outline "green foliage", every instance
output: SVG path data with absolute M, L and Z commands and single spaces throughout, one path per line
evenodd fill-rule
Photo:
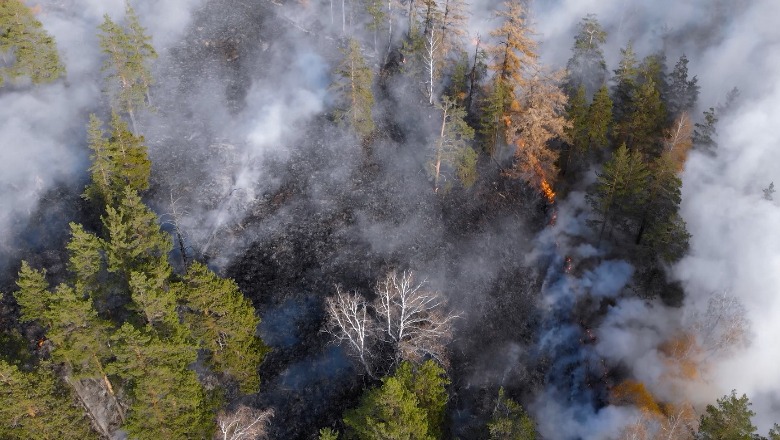
M 474 131 L 465 120 L 466 116 L 465 110 L 457 105 L 453 99 L 444 96 L 439 108 L 442 112 L 442 119 L 440 135 L 435 144 L 428 163 L 429 172 L 434 180 L 434 187 L 438 192 L 441 176 L 449 169 L 455 169 L 457 177 L 463 177 L 461 183 L 468 188 L 476 179 L 476 158 L 474 154 L 469 155 L 469 150 L 473 151 L 468 143 L 474 138 Z
M 67 392 L 66 389 L 44 365 L 32 372 L 24 372 L 0 359 L 0 422 L 0 438 L 12 439 L 68 440 L 97 439 L 95 433 L 91 431 L 89 420 Z
M 754 439 L 756 428 L 752 423 L 751 419 L 755 414 L 750 408 L 751 404 L 745 394 L 737 398 L 736 391 L 732 391 L 730 395 L 725 396 L 717 400 L 717 405 L 707 405 L 706 410 L 701 419 L 697 438 L 704 440 L 749 440 Z
M 149 66 L 150 60 L 156 58 L 157 54 L 151 44 L 151 39 L 141 25 L 136 14 L 128 3 L 126 9 L 126 13 L 128 24 L 127 29 L 111 20 L 109 16 L 105 14 L 103 23 L 99 26 L 100 32 L 99 36 L 101 51 L 107 56 L 102 69 L 109 73 L 108 79 L 109 93 L 114 110 L 126 112 L 132 120 L 134 131 L 137 131 L 135 116 L 136 111 L 143 106 L 151 106 L 149 99 L 149 88 L 152 83 L 152 78 Z
M 347 412 L 344 417 L 344 422 L 356 439 L 363 440 L 431 440 L 435 438 L 428 433 L 428 424 L 425 411 L 419 407 L 417 399 L 413 392 L 405 387 L 401 381 L 393 376 L 384 379 L 381 387 L 370 390 L 365 393 L 358 407 Z
M 103 223 L 108 236 L 106 244 L 107 267 L 109 272 L 116 272 L 127 275 L 129 281 L 130 271 L 146 271 L 162 264 L 167 264 L 167 254 L 172 250 L 172 242 L 169 235 L 161 230 L 156 216 L 141 200 L 137 193 L 130 188 L 126 188 L 117 208 L 110 206 L 106 208 L 107 214 L 103 219 Z
M 604 85 L 607 74 L 606 63 L 600 45 L 605 43 L 607 34 L 598 21 L 595 15 L 588 15 L 580 21 L 572 50 L 572 56 L 567 63 L 567 90 L 571 92 L 581 87 L 585 88 L 586 96 L 590 96 L 595 90 Z
M 535 423 L 522 407 L 511 399 L 507 398 L 502 387 L 499 392 L 493 415 L 490 421 L 487 425 L 491 440 L 535 440 L 537 437 Z
M 715 155 L 718 146 L 716 141 L 717 135 L 716 125 L 718 121 L 716 114 L 716 110 L 711 106 L 708 110 L 704 111 L 704 121 L 700 123 L 696 123 L 692 140 L 694 148 L 711 155 Z
M 321 440 L 338 440 L 339 435 L 338 432 L 330 428 L 323 428 L 319 430 L 319 434 L 318 439 Z
M 22 261 L 21 266 L 16 283 L 19 289 L 14 295 L 20 307 L 22 320 L 29 322 L 36 321 L 45 326 L 48 321 L 44 318 L 47 314 L 50 300 L 48 291 L 49 285 L 45 278 L 45 271 L 39 271 L 31 268 L 26 261 Z
M 172 334 L 161 339 L 151 327 L 136 328 L 126 322 L 112 337 L 112 347 L 116 360 L 106 368 L 109 372 L 122 378 L 131 400 L 130 409 L 125 427 L 132 437 L 140 439 L 167 438 L 202 438 L 210 429 L 207 425 L 209 421 L 207 397 L 190 366 L 196 359 L 197 347 L 189 343 L 183 335 Z
M 506 116 L 514 97 L 512 93 L 512 88 L 507 85 L 505 80 L 497 76 L 494 80 L 492 85 L 484 99 L 481 105 L 481 114 L 479 120 L 479 131 L 484 149 L 489 154 L 494 154 L 502 144 L 506 142 L 506 134 L 508 117 Z
M 427 360 L 422 365 L 416 366 L 408 362 L 403 362 L 395 373 L 395 377 L 402 382 L 405 388 L 412 391 L 417 398 L 418 407 L 425 413 L 428 424 L 428 433 L 435 438 L 442 438 L 445 418 L 445 409 L 448 398 L 446 387 L 450 382 L 444 369 L 431 360 Z
M 614 106 L 614 113 L 616 121 L 620 122 L 630 113 L 633 107 L 633 101 L 638 85 L 638 73 L 639 75 L 638 62 L 632 44 L 630 41 L 626 48 L 621 50 L 621 58 L 618 68 L 614 71 L 615 75 L 613 81 L 615 84 L 612 90 L 612 98 Z
M 445 388 L 449 381 L 445 376 L 444 370 L 433 361 L 429 360 L 419 366 L 415 366 L 408 362 L 402 362 L 394 376 L 384 378 L 381 387 L 370 390 L 365 393 L 358 407 L 347 412 L 344 417 L 344 422 L 356 439 L 364 440 L 405 440 L 424 439 L 429 440 L 441 438 L 447 394 Z
M 683 112 L 689 112 L 694 109 L 698 98 L 699 92 L 698 80 L 696 75 L 689 79 L 688 74 L 688 59 L 684 53 L 679 59 L 669 77 L 671 81 L 669 85 L 668 108 L 671 117 L 674 118 Z
M 22 77 L 27 77 L 35 84 L 46 83 L 54 81 L 65 73 L 65 69 L 59 58 L 55 41 L 43 28 L 42 24 L 35 17 L 30 9 L 19 0 L 5 0 L 0 2 L 0 88 L 4 83 L 6 79 L 15 80 Z
M 89 147 L 92 151 L 90 171 L 92 181 L 85 190 L 84 197 L 95 202 L 100 206 L 107 205 L 115 206 L 123 195 L 126 188 L 139 192 L 149 189 L 149 182 L 151 167 L 143 137 L 133 135 L 117 113 L 112 113 L 110 134 L 107 138 L 102 128 L 102 122 L 94 115 L 90 115 L 88 130 Z
M 650 169 L 648 184 L 646 192 L 647 196 L 635 242 L 644 246 L 649 250 L 651 255 L 660 257 L 664 262 L 671 263 L 680 259 L 688 249 L 688 240 L 690 236 L 686 230 L 685 223 L 678 213 L 681 200 L 681 180 L 677 174 L 676 164 L 670 156 L 664 155 L 654 161 Z
M 352 129 L 362 138 L 368 137 L 374 130 L 375 126 L 372 116 L 372 109 L 374 102 L 374 98 L 372 90 L 373 75 L 366 63 L 359 44 L 356 39 L 350 39 L 346 48 L 343 52 L 344 57 L 336 70 L 337 80 L 333 87 L 340 95 L 341 109 L 336 112 L 336 117 L 347 122 Z
M 104 243 L 95 235 L 84 230 L 81 225 L 72 222 L 69 224 L 71 231 L 71 238 L 66 246 L 69 255 L 68 268 L 76 281 L 76 287 L 77 291 L 89 294 L 94 297 L 96 293 L 100 288 L 98 284 L 99 273 L 104 269 L 103 250 Z
M 572 158 L 584 155 L 588 152 L 590 144 L 589 139 L 589 112 L 585 87 L 580 85 L 574 94 L 569 100 L 567 110 L 567 119 L 571 122 L 570 126 L 566 128 L 566 134 L 569 139 L 570 147 L 567 159 L 567 170 L 572 163 Z
M 666 118 L 666 111 L 659 91 L 654 81 L 649 80 L 639 87 L 633 101 L 633 108 L 624 120 L 618 123 L 616 127 L 622 139 L 630 144 L 633 148 L 638 149 L 648 156 L 658 156 L 661 149 L 660 139 Z
M 209 361 L 213 370 L 226 373 L 237 381 L 242 392 L 249 393 L 257 392 L 259 385 L 257 369 L 267 349 L 260 339 L 254 335 L 260 322 L 250 301 L 243 296 L 234 280 L 220 278 L 203 264 L 195 262 L 189 267 L 180 284 L 175 287 L 179 300 L 185 307 L 184 321 L 199 344 L 209 352 Z
M 597 179 L 597 183 L 588 195 L 588 199 L 591 206 L 602 218 L 595 223 L 600 226 L 600 237 L 602 237 L 607 227 L 615 224 L 624 230 L 629 229 L 636 214 L 644 205 L 646 195 L 645 191 L 648 177 L 648 171 L 639 152 L 635 150 L 630 153 L 624 143 L 615 152 L 612 157 L 604 166 Z
M 602 86 L 595 94 L 588 112 L 588 137 L 591 148 L 600 149 L 605 147 L 609 144 L 608 135 L 612 119 L 612 101 L 610 97 L 606 86 Z

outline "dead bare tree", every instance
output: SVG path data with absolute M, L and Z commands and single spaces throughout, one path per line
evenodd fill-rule
M 418 361 L 429 356 L 446 366 L 445 348 L 452 336 L 452 322 L 458 316 L 446 312 L 446 302 L 441 293 L 425 289 L 426 280 L 416 283 L 411 272 L 403 272 L 400 276 L 394 270 L 376 285 L 377 298 L 374 306 L 386 337 L 396 348 L 396 358 Z
M 712 295 L 707 304 L 707 310 L 703 313 L 694 313 L 692 317 L 692 328 L 698 340 L 699 345 L 707 358 L 721 354 L 725 354 L 734 348 L 747 345 L 750 339 L 750 323 L 747 317 L 747 310 L 737 297 L 725 291 L 721 293 Z
M 376 336 L 376 321 L 370 316 L 365 299 L 357 293 L 345 293 L 337 286 L 335 296 L 326 299 L 326 311 L 328 315 L 328 320 L 325 331 L 333 336 L 336 342 L 347 346 L 348 350 L 359 359 L 369 375 L 373 377 L 373 367 L 371 363 L 372 353 Z
M 214 440 L 258 440 L 267 438 L 267 426 L 271 418 L 274 414 L 273 410 L 269 409 L 264 410 L 256 409 L 241 405 L 236 411 L 228 413 L 223 411 L 218 414 L 217 419 L 217 431 L 214 436 Z

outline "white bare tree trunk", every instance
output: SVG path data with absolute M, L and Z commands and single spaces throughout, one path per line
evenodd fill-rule
M 439 40 L 436 36 L 435 28 L 431 28 L 430 32 L 426 40 L 426 50 L 424 58 L 428 75 L 427 94 L 429 98 L 429 104 L 434 104 L 434 80 L 436 76 L 436 69 L 437 57 L 440 44 Z
M 267 438 L 267 426 L 271 418 L 274 415 L 273 410 L 263 410 L 255 409 L 242 405 L 236 411 L 231 413 L 221 412 L 217 417 L 217 438 L 224 440 L 257 440 Z
M 369 315 L 365 299 L 356 293 L 346 293 L 337 287 L 335 296 L 326 299 L 326 311 L 328 315 L 328 324 L 325 331 L 333 336 L 336 341 L 347 346 L 349 350 L 355 354 L 361 362 L 369 375 L 373 376 L 373 369 L 370 362 L 372 355 L 371 351 L 376 331 L 376 323 Z

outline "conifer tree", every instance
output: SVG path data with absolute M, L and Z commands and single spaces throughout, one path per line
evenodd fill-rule
M 49 285 L 45 278 L 45 271 L 39 271 L 31 268 L 26 261 L 22 261 L 21 266 L 16 283 L 19 289 L 14 295 L 20 307 L 22 320 L 27 322 L 38 321 L 41 325 L 46 326 L 50 324 L 46 318 L 48 314 L 51 299 L 48 291 Z
M 481 132 L 486 145 L 486 150 L 491 154 L 496 151 L 500 144 L 507 141 L 507 131 L 510 112 L 519 110 L 519 104 L 516 100 L 517 89 L 525 86 L 525 71 L 536 66 L 538 56 L 536 52 L 537 43 L 531 38 L 531 30 L 527 23 L 527 12 L 522 0 L 508 0 L 503 5 L 503 10 L 495 14 L 504 21 L 502 25 L 490 33 L 498 42 L 487 51 L 492 62 L 488 67 L 495 73 L 490 89 L 483 104 L 483 115 L 481 119 Z
M 109 72 L 108 81 L 108 90 L 114 110 L 118 112 L 122 111 L 130 117 L 134 133 L 138 132 L 136 115 L 139 109 L 145 106 L 152 106 L 148 100 L 149 90 L 152 80 L 149 64 L 157 55 L 150 43 L 151 39 L 141 25 L 135 13 L 128 3 L 126 7 L 126 13 L 128 21 L 128 28 L 123 27 L 112 20 L 108 15 L 104 15 L 104 22 L 99 26 L 100 32 L 99 37 L 101 50 L 107 56 L 103 66 L 103 70 Z
M 490 436 L 490 440 L 536 440 L 537 437 L 535 423 L 519 404 L 512 400 L 506 397 L 504 389 L 500 387 L 498 396 L 491 420 L 488 424 L 488 429 Z
M 688 65 L 689 61 L 685 54 L 682 54 L 669 76 L 671 81 L 669 87 L 668 108 L 670 116 L 674 118 L 678 117 L 682 112 L 691 112 L 694 108 L 698 99 L 699 91 L 698 80 L 696 76 L 689 78 L 688 73 Z
M 6 80 L 15 80 L 22 77 L 27 77 L 35 84 L 53 82 L 65 73 L 65 69 L 59 57 L 55 40 L 46 31 L 30 9 L 21 0 L 5 0 L 0 3 L 0 88 Z
M 566 134 L 569 140 L 569 145 L 564 172 L 568 171 L 572 164 L 577 163 L 575 157 L 579 158 L 586 154 L 590 148 L 589 133 L 589 112 L 585 87 L 581 84 L 568 102 L 567 111 L 567 118 L 571 124 L 566 130 Z
M 699 123 L 695 123 L 693 136 L 692 140 L 694 148 L 705 153 L 713 156 L 716 154 L 717 146 L 717 130 L 716 130 L 718 119 L 716 115 L 716 110 L 711 106 L 708 110 L 704 111 L 704 121 Z
M 450 382 L 444 369 L 431 360 L 427 360 L 417 367 L 409 362 L 403 362 L 398 368 L 394 375 L 403 385 L 407 389 L 412 391 L 416 397 L 418 406 L 425 413 L 428 424 L 428 433 L 437 439 L 443 438 L 443 428 L 445 420 L 445 409 L 448 398 L 446 387 Z
M 511 176 L 521 178 L 534 187 L 547 194 L 557 174 L 556 161 L 559 153 L 551 149 L 549 143 L 555 139 L 566 139 L 566 132 L 571 125 L 564 117 L 567 99 L 559 85 L 563 78 L 563 72 L 558 72 L 547 76 L 538 74 L 528 79 L 519 100 L 520 111 L 513 114 L 509 136 L 515 148 L 513 168 L 507 173 Z
M 621 49 L 621 59 L 618 67 L 614 72 L 615 75 L 612 80 L 614 83 L 612 90 L 613 112 L 617 124 L 621 124 L 633 110 L 633 105 L 634 99 L 638 85 L 638 77 L 639 73 L 638 62 L 631 42 L 629 42 L 625 49 Z M 620 136 L 624 136 L 621 131 Z
M 0 422 L 0 438 L 9 439 L 72 440 L 80 440 L 97 439 L 98 437 L 91 429 L 89 420 L 64 387 L 51 372 L 46 362 L 31 372 L 26 372 L 0 359 Z
M 112 113 L 111 130 L 107 138 L 102 128 L 102 123 L 95 115 L 91 115 L 88 127 L 88 138 L 89 146 L 92 151 L 90 172 L 92 177 L 92 181 L 85 190 L 84 197 L 95 202 L 99 205 L 116 205 L 123 195 L 125 188 L 140 192 L 148 190 L 151 167 L 143 137 L 133 135 L 117 113 Z
M 199 345 L 208 351 L 208 358 L 213 371 L 225 373 L 238 382 L 241 392 L 250 393 L 257 392 L 259 385 L 257 369 L 267 349 L 255 333 L 260 322 L 251 303 L 242 295 L 234 281 L 219 277 L 202 264 L 196 262 L 190 265 L 180 284 L 175 285 L 175 291 L 185 310 L 184 321 Z
M 628 230 L 633 223 L 636 212 L 643 206 L 645 198 L 645 191 L 648 173 L 640 152 L 636 150 L 629 151 L 624 143 L 614 152 L 613 156 L 603 167 L 602 171 L 598 174 L 597 183 L 588 196 L 589 203 L 600 219 L 593 223 L 599 228 L 599 238 L 601 238 L 609 225 L 610 233 L 615 224 L 623 230 Z
M 372 73 L 366 64 L 358 42 L 354 39 L 350 39 L 346 48 L 343 53 L 344 57 L 338 67 L 336 73 L 338 78 L 334 87 L 340 95 L 342 108 L 336 114 L 337 118 L 346 121 L 355 133 L 362 138 L 368 137 L 373 131 L 375 127 L 372 115 L 372 107 L 374 103 L 373 93 L 371 89 L 372 83 Z
M 634 98 L 631 112 L 620 122 L 616 126 L 621 140 L 628 143 L 633 148 L 643 152 L 647 157 L 657 157 L 662 150 L 661 139 L 664 123 L 666 119 L 666 112 L 658 89 L 653 80 L 648 80 L 639 87 Z
M 572 51 L 572 56 L 567 63 L 567 78 L 566 85 L 567 91 L 570 95 L 583 86 L 587 98 L 591 97 L 596 91 L 606 83 L 607 75 L 607 68 L 603 53 L 600 46 L 606 42 L 607 34 L 598 21 L 595 15 L 590 14 L 583 18 L 579 24 Z
M 704 440 L 726 439 L 731 440 L 750 440 L 755 439 L 755 432 L 757 428 L 753 425 L 751 418 L 756 414 L 750 409 L 751 403 L 745 394 L 738 398 L 733 390 L 730 395 L 725 396 L 717 400 L 717 405 L 707 405 L 706 412 L 702 415 L 697 438 Z
M 608 146 L 609 142 L 608 135 L 612 121 L 612 103 L 606 86 L 602 86 L 595 94 L 588 111 L 589 120 L 588 123 L 588 135 L 590 147 L 594 149 L 602 149 Z

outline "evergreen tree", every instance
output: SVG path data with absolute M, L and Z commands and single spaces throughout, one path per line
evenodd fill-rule
M 344 57 L 336 70 L 337 80 L 334 87 L 340 95 L 342 107 L 336 114 L 338 119 L 345 120 L 354 131 L 362 138 L 366 138 L 373 132 L 375 127 L 372 115 L 372 107 L 374 103 L 373 93 L 371 89 L 372 83 L 372 72 L 368 67 L 362 54 L 359 43 L 354 39 L 350 39 L 346 48 L 343 53 Z
M 6 79 L 13 80 L 23 77 L 30 78 L 33 84 L 48 83 L 56 80 L 65 73 L 65 69 L 60 60 L 54 38 L 46 32 L 29 7 L 19 0 L 5 0 L 0 2 L 0 87 L 2 87 Z
M 689 79 L 688 74 L 688 59 L 684 53 L 679 59 L 669 77 L 671 81 L 669 86 L 668 107 L 670 116 L 674 118 L 685 112 L 691 112 L 694 108 L 698 99 L 699 91 L 698 80 L 696 75 Z
M 569 147 L 564 172 L 567 172 L 572 165 L 576 164 L 577 158 L 581 157 L 588 152 L 590 144 L 589 137 L 589 112 L 585 87 L 584 85 L 579 85 L 574 94 L 569 100 L 567 108 L 567 118 L 571 124 L 566 130 L 566 134 L 569 140 Z
M 572 49 L 573 54 L 567 63 L 567 75 L 566 88 L 570 95 L 582 87 L 587 98 L 591 97 L 599 88 L 605 85 L 607 77 L 607 68 L 603 53 L 600 46 L 606 42 L 607 33 L 601 26 L 595 15 L 590 14 L 583 18 L 578 26 L 578 31 Z
M 16 283 L 19 289 L 14 295 L 20 307 L 21 315 L 22 320 L 27 322 L 38 321 L 42 326 L 46 326 L 50 323 L 47 318 L 51 299 L 48 291 L 49 285 L 45 278 L 45 271 L 39 271 L 31 268 L 26 261 L 22 261 L 21 266 Z
M 260 384 L 257 369 L 267 349 L 255 333 L 260 322 L 250 301 L 245 298 L 234 281 L 219 277 L 202 264 L 196 262 L 190 265 L 180 284 L 175 286 L 175 292 L 185 309 L 184 320 L 200 347 L 208 351 L 210 365 L 215 372 L 224 372 L 238 382 L 241 391 L 247 393 L 256 393 Z
M 475 170 L 471 167 L 477 165 L 467 151 L 471 149 L 469 142 L 474 138 L 474 131 L 465 121 L 466 111 L 456 105 L 455 101 L 445 96 L 438 107 L 442 112 L 442 121 L 440 134 L 435 143 L 431 157 L 428 164 L 430 173 L 434 179 L 434 191 L 439 192 L 439 183 L 445 168 L 451 168 L 456 170 L 456 175 L 461 179 L 461 183 L 466 187 L 473 183 L 475 176 Z
M 448 398 L 446 387 L 450 382 L 446 377 L 446 371 L 432 360 L 427 360 L 417 367 L 409 362 L 403 362 L 399 367 L 394 376 L 401 382 L 406 389 L 412 391 L 416 397 L 418 406 L 425 414 L 428 424 L 428 432 L 432 437 L 437 439 L 442 438 L 445 419 L 445 409 Z
M 92 181 L 85 190 L 84 197 L 95 202 L 101 206 L 106 204 L 115 206 L 123 195 L 125 188 L 140 192 L 148 190 L 151 167 L 143 137 L 133 135 L 117 113 L 112 113 L 111 132 L 107 139 L 102 128 L 102 123 L 95 115 L 91 115 L 88 130 L 88 136 L 89 146 L 92 151 L 91 159 L 92 163 L 90 170 Z
M 151 39 L 141 25 L 135 13 L 128 3 L 126 9 L 129 28 L 125 28 L 116 23 L 106 14 L 103 22 L 99 27 L 101 33 L 99 34 L 100 46 L 107 58 L 104 63 L 103 70 L 109 72 L 109 93 L 115 112 L 123 111 L 130 117 L 134 132 L 138 132 L 136 113 L 142 107 L 152 105 L 148 101 L 149 90 L 152 80 L 149 64 L 157 55 L 150 43 Z
M 197 379 L 194 371 L 188 367 L 196 361 L 196 347 L 189 343 L 182 333 L 169 335 L 163 339 L 148 327 L 137 329 L 126 322 L 113 337 L 112 348 L 117 359 L 109 366 L 110 371 L 123 379 L 130 402 L 127 422 L 124 426 L 131 438 L 144 439 L 177 438 L 205 438 L 211 429 L 207 397 Z
M 0 359 L 0 422 L 0 438 L 7 439 L 75 440 L 98 439 L 97 435 L 91 430 L 90 423 L 81 407 L 77 406 L 73 398 L 68 394 L 66 389 L 50 371 L 46 364 L 40 366 L 32 372 L 24 372 Z
M 707 405 L 706 410 L 701 419 L 697 438 L 704 440 L 750 440 L 754 439 L 756 428 L 752 423 L 751 419 L 755 414 L 750 408 L 751 404 L 746 396 L 737 397 L 736 392 L 732 390 L 732 393 L 717 400 L 717 405 Z
M 646 246 L 650 251 L 651 255 L 656 256 L 669 263 L 673 262 L 682 257 L 687 248 L 689 235 L 685 228 L 685 223 L 678 213 L 681 200 L 681 188 L 682 182 L 677 173 L 677 166 L 670 154 L 664 154 L 653 162 L 649 170 L 649 176 L 644 205 L 644 210 L 639 218 L 639 225 L 634 244 Z
M 593 223 L 599 227 L 599 238 L 603 237 L 605 231 L 610 225 L 610 234 L 614 224 L 623 230 L 631 230 L 637 213 L 644 205 L 646 195 L 645 191 L 647 182 L 648 173 L 641 154 L 636 149 L 630 152 L 624 143 L 614 153 L 612 158 L 604 165 L 602 170 L 597 176 L 597 183 L 588 195 L 589 202 L 594 211 L 602 218 Z
M 493 415 L 488 425 L 488 429 L 490 436 L 490 440 L 536 440 L 537 436 L 534 422 L 528 414 L 524 411 L 522 407 L 511 399 L 507 398 L 502 387 L 499 392 Z
M 590 148 L 597 149 L 602 149 L 608 146 L 609 142 L 608 135 L 612 120 L 612 103 L 606 86 L 602 86 L 595 94 L 588 111 L 588 136 Z
M 504 21 L 502 25 L 490 33 L 500 42 L 487 50 L 488 54 L 495 62 L 488 67 L 494 72 L 493 82 L 482 107 L 481 132 L 488 152 L 493 154 L 506 139 L 510 112 L 519 110 L 516 93 L 518 88 L 525 86 L 524 71 L 536 65 L 538 56 L 536 52 L 537 43 L 531 38 L 531 30 L 527 23 L 527 12 L 522 0 L 508 0 L 503 5 L 503 10 L 495 14 Z
M 318 440 L 338 440 L 339 437 L 338 432 L 330 428 L 323 428 L 319 430 L 319 433 Z
M 435 438 L 429 432 L 429 426 L 425 411 L 419 407 L 417 398 L 413 392 L 405 387 L 401 380 L 395 377 L 388 377 L 383 380 L 382 386 L 368 391 L 364 394 L 358 407 L 347 412 L 344 417 L 344 423 L 356 439 L 363 440 L 431 440 Z
M 618 67 L 614 72 L 615 75 L 612 80 L 614 84 L 612 90 L 613 112 L 616 123 L 621 124 L 633 110 L 634 100 L 638 86 L 638 78 L 639 72 L 638 63 L 631 41 L 625 49 L 621 49 L 621 59 Z
M 71 238 L 66 246 L 69 256 L 68 269 L 75 279 L 75 287 L 77 292 L 88 295 L 94 300 L 101 296 L 100 274 L 105 268 L 103 256 L 103 251 L 104 243 L 96 236 L 84 230 L 81 225 L 72 222 L 69 224 L 71 231 Z
M 715 109 L 711 106 L 708 110 L 704 111 L 704 121 L 700 123 L 695 123 L 694 127 L 693 140 L 693 147 L 703 152 L 714 156 L 716 154 L 717 146 L 717 132 L 716 127 L 718 120 Z
M 107 214 L 103 219 L 103 224 L 107 233 L 106 247 L 107 267 L 109 272 L 123 274 L 129 283 L 129 278 L 132 271 L 144 271 L 149 270 L 159 265 L 167 264 L 167 254 L 172 250 L 172 242 L 168 234 L 160 230 L 157 217 L 141 200 L 137 193 L 130 188 L 126 188 L 117 208 L 107 206 Z
M 616 126 L 620 140 L 638 150 L 649 157 L 657 157 L 662 150 L 661 139 L 666 113 L 658 88 L 652 80 L 648 80 L 639 87 L 633 100 L 632 110 Z

